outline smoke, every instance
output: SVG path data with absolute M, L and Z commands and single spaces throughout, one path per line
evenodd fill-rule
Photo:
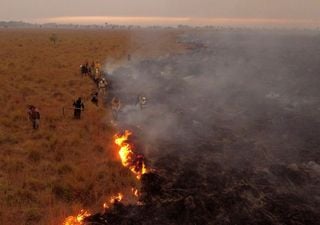
M 143 137 L 143 142 L 152 147 L 151 152 L 167 150 L 157 148 L 165 143 L 172 143 L 181 145 L 179 151 L 183 154 L 201 144 L 209 146 L 215 146 L 216 142 L 220 142 L 220 149 L 213 147 L 213 150 L 222 152 L 225 158 L 229 158 L 228 163 L 234 159 L 236 163 L 244 160 L 259 164 L 273 161 L 290 163 L 313 160 L 318 162 L 320 157 L 316 155 L 316 145 L 320 143 L 317 137 L 320 133 L 319 119 L 320 99 L 318 74 L 320 70 L 318 62 L 317 45 L 319 39 L 316 32 L 295 32 L 231 31 L 224 30 L 204 32 L 199 34 L 185 33 L 178 41 L 186 43 L 191 49 L 187 54 L 169 55 L 156 59 L 144 60 L 130 63 L 114 71 L 110 76 L 113 83 L 112 95 L 119 97 L 123 106 L 119 116 L 119 126 L 123 128 L 130 127 L 140 132 Z M 138 100 L 139 96 L 146 96 L 147 103 L 141 110 Z

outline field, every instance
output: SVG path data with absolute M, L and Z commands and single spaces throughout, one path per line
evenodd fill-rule
M 318 225 L 320 220 L 320 153 L 320 100 L 319 85 L 320 38 L 319 31 L 220 29 L 195 29 L 73 30 L 51 29 L 19 30 L 5 29 L 0 31 L 0 71 L 1 77 L 0 108 L 0 224 L 11 225 L 61 225 L 67 216 L 77 214 L 80 209 L 89 209 L 93 214 L 85 218 L 82 224 L 121 225 L 192 225 L 196 224 L 297 225 Z M 127 128 L 134 132 L 127 142 L 143 161 L 148 169 L 139 183 L 128 169 L 122 167 L 112 137 L 119 131 Z M 98 107 L 90 102 L 90 95 L 95 89 L 93 82 L 87 77 L 80 75 L 79 65 L 87 61 L 100 61 L 112 85 Z M 34 104 L 39 108 L 42 116 L 39 130 L 34 131 L 27 117 L 27 104 Z M 112 96 L 120 97 L 122 105 L 115 127 L 111 121 L 110 100 Z M 80 96 L 85 100 L 85 110 L 80 121 L 73 119 L 72 102 Z M 102 208 L 103 202 L 120 191 L 125 194 L 125 201 L 113 204 L 107 211 Z M 133 196 L 130 192 L 132 187 L 139 188 L 139 204 L 130 204 Z M 135 159 L 129 165 L 144 168 Z
M 90 102 L 90 93 L 96 88 L 89 78 L 80 76 L 79 65 L 87 61 L 99 61 L 110 69 L 126 62 L 128 53 L 132 55 L 132 60 L 156 57 L 170 53 L 182 51 L 182 46 L 174 40 L 178 31 L 141 31 L 119 30 L 115 31 L 91 30 L 47 30 L 35 29 L 24 30 L 2 29 L 0 33 L 0 74 L 1 78 L 0 89 L 0 200 L 0 224 L 9 225 L 28 225 L 37 224 L 56 225 L 61 224 L 65 217 L 83 208 L 99 211 L 103 202 L 109 196 L 128 186 L 134 186 L 136 182 L 133 176 L 125 169 L 120 164 L 112 144 L 112 138 L 116 131 L 110 124 L 110 114 L 108 105 L 97 107 Z M 41 113 L 40 130 L 33 131 L 27 116 L 27 104 L 33 104 L 38 107 Z M 80 121 L 73 120 L 72 103 L 80 95 L 85 101 L 85 110 Z M 56 44 L 49 39 L 54 35 L 57 39 Z M 61 114 L 64 106 L 66 115 Z

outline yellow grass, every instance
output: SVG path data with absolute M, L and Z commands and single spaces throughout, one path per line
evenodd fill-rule
M 120 190 L 129 186 L 135 185 L 135 179 L 130 172 L 122 167 L 112 144 L 112 137 L 116 131 L 110 126 L 108 108 L 98 108 L 89 102 L 89 95 L 95 87 L 89 78 L 82 78 L 79 73 L 79 65 L 85 61 L 99 60 L 102 64 L 106 63 L 114 65 L 124 63 L 128 53 L 132 54 L 132 58 L 145 57 L 154 57 L 182 49 L 174 43 L 176 32 L 150 31 L 108 31 L 50 30 L 8 30 L 2 29 L 0 35 L 0 139 L 0 224 L 8 225 L 37 224 L 60 225 L 65 217 L 84 207 L 94 211 L 100 209 L 107 196 L 116 193 Z M 73 100 L 81 95 L 85 100 L 86 109 L 80 122 L 72 119 L 72 110 L 67 110 L 64 118 L 62 114 L 62 107 L 71 107 Z M 27 117 L 26 104 L 34 104 L 39 108 L 42 117 L 39 131 L 33 131 Z M 50 41 L 50 37 L 54 32 L 58 38 L 58 42 L 54 44 Z

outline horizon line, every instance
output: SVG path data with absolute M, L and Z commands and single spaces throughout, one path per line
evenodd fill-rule
M 143 26 L 146 25 L 150 26 L 151 25 L 189 25 L 193 26 L 220 25 L 224 25 L 241 26 L 245 25 L 250 26 L 269 26 L 310 27 L 320 27 L 320 20 L 304 19 L 296 19 L 274 18 L 231 18 L 216 17 L 218 18 L 210 17 L 180 17 L 142 16 L 63 16 L 61 17 L 52 17 L 42 18 L 26 19 L 25 21 L 29 22 L 38 23 L 52 23 L 63 24 L 67 23 L 83 25 L 95 25 L 93 24 L 102 25 L 108 24 L 123 25 L 139 25 Z

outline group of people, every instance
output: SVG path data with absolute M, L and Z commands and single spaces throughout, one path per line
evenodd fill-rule
M 98 88 L 91 94 L 91 102 L 97 106 L 99 106 L 99 94 L 106 95 L 106 89 L 110 86 L 106 79 L 103 75 L 101 71 L 101 66 L 99 62 L 94 61 L 89 65 L 88 61 L 81 65 L 80 64 L 80 69 L 81 75 L 85 76 L 89 76 L 94 81 Z M 40 113 L 38 109 L 33 105 L 28 105 L 28 113 L 29 119 L 32 123 L 33 129 L 38 129 L 40 122 Z M 72 107 L 74 111 L 74 119 L 81 119 L 81 113 L 85 108 L 84 103 L 81 97 L 74 101 Z M 117 97 L 113 97 L 111 101 L 111 107 L 113 119 L 115 122 L 118 118 L 118 114 L 120 110 L 121 106 L 120 99 Z M 141 110 L 145 105 L 147 101 L 145 96 L 138 96 L 138 100 Z
M 110 86 L 110 82 L 107 81 L 101 69 L 101 65 L 98 61 L 94 62 L 93 60 L 91 64 L 87 61 L 85 63 L 80 65 L 80 71 L 83 77 L 84 76 L 88 76 L 93 80 L 97 87 L 97 91 L 96 89 L 92 94 L 91 92 L 91 102 L 97 106 L 99 106 L 99 96 L 100 94 L 104 96 L 106 95 L 106 88 Z M 84 104 L 81 98 L 78 98 L 78 100 L 74 101 L 73 105 L 74 109 L 74 118 L 76 119 L 80 119 L 81 117 L 81 113 L 84 109 Z M 117 109 L 119 110 L 120 105 L 120 101 L 117 99 L 113 99 L 112 101 L 113 109 Z M 117 105 L 118 104 L 117 108 L 115 105 Z
M 83 76 L 88 76 L 96 83 L 97 87 L 99 83 L 103 78 L 101 77 L 103 76 L 101 68 L 101 64 L 97 61 L 92 61 L 92 62 L 90 65 L 88 61 L 84 62 L 86 63 L 80 65 L 80 71 Z

